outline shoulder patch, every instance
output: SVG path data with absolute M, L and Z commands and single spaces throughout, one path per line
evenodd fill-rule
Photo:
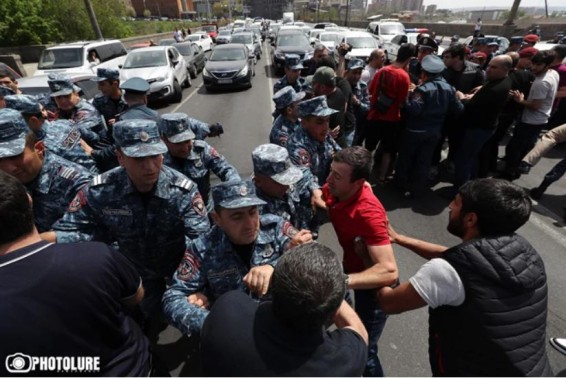
M 309 152 L 307 150 L 303 149 L 299 149 L 297 152 L 297 153 L 299 160 L 299 164 L 302 165 L 307 165 L 311 163 L 311 156 Z
M 179 177 L 174 183 L 173 185 L 184 189 L 189 190 L 192 188 L 193 184 L 193 182 L 189 179 L 185 177 Z
M 187 250 L 184 255 L 183 259 L 180 264 L 177 270 L 177 274 L 179 279 L 183 281 L 187 281 L 191 279 L 199 272 L 200 266 L 200 262 L 193 255 L 190 250 Z
M 70 213 L 76 212 L 82 208 L 87 202 L 86 196 L 84 189 L 79 191 L 69 205 L 67 211 Z
M 285 221 L 282 228 L 282 233 L 286 236 L 290 238 L 293 238 L 298 232 L 298 231 L 289 221 Z
M 107 173 L 103 173 L 94 177 L 91 184 L 92 187 L 100 185 L 106 183 L 107 177 L 108 177 Z
M 210 155 L 216 158 L 219 158 L 220 156 L 220 155 L 215 148 L 211 146 L 210 151 Z
M 205 216 L 206 214 L 206 207 L 201 195 L 198 191 L 194 196 L 192 200 L 192 206 L 196 213 L 201 216 Z

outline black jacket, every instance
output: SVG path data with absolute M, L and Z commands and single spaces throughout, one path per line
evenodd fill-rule
M 429 353 L 432 371 L 435 376 L 545 376 L 552 375 L 545 349 L 547 308 L 547 280 L 543 261 L 530 244 L 522 237 L 515 234 L 497 237 L 477 239 L 456 246 L 443 254 L 443 258 L 455 268 L 463 283 L 466 295 L 464 303 L 459 306 L 443 306 L 430 310 Z

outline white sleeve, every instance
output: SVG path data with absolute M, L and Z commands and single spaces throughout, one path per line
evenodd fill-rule
M 465 299 L 465 292 L 462 281 L 456 271 L 446 260 L 439 258 L 435 258 L 424 264 L 414 276 L 409 279 L 410 283 L 425 302 L 432 308 L 436 308 L 443 305 L 457 306 L 462 304 Z

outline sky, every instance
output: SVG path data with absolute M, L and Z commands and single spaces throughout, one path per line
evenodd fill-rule
M 492 7 L 511 8 L 514 0 L 472 0 L 474 1 L 466 0 L 424 0 L 424 5 L 436 4 L 438 8 L 453 8 L 476 7 Z M 521 0 L 521 7 L 544 7 L 544 0 Z M 549 7 L 554 6 L 566 6 L 566 2 L 563 0 L 547 0 Z

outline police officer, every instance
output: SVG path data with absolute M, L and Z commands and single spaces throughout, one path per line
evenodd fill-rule
M 172 324 L 188 336 L 199 334 L 210 305 L 220 296 L 230 290 L 248 291 L 256 297 L 263 297 L 268 291 L 273 268 L 281 254 L 286 250 L 312 240 L 309 231 L 298 231 L 287 221 L 273 214 L 260 215 L 258 207 L 266 203 L 256 196 L 253 184 L 249 181 L 229 181 L 211 188 L 216 210 L 212 214 L 215 224 L 210 232 L 193 241 L 187 250 L 185 255 L 163 297 L 163 311 Z
M 269 137 L 270 143 L 276 144 L 285 147 L 289 138 L 300 126 L 300 121 L 298 115 L 298 104 L 305 96 L 305 92 L 296 92 L 292 86 L 287 86 L 275 93 L 272 99 L 275 103 L 276 113 L 279 113 L 274 122 Z
M 254 172 L 253 181 L 256 188 L 257 196 L 267 203 L 261 209 L 262 215 L 267 213 L 277 215 L 289 221 L 298 229 L 307 229 L 314 232 L 318 231 L 318 225 L 313 209 L 317 204 L 323 207 L 322 192 L 306 168 L 299 168 L 291 163 L 288 152 L 285 148 L 274 144 L 264 144 L 255 148 L 252 153 L 252 157 Z
M 325 96 L 319 96 L 312 99 L 301 102 L 298 109 L 301 120 L 301 127 L 291 137 L 288 141 L 287 146 L 291 161 L 295 164 L 299 166 L 307 167 L 317 179 L 317 183 L 320 185 L 324 184 L 329 173 L 331 160 L 335 152 L 341 149 L 330 135 L 329 130 L 329 115 L 336 113 L 336 110 L 329 108 L 327 104 Z
M 33 97 L 25 95 L 15 95 L 6 97 L 7 108 L 15 109 L 21 113 L 29 128 L 35 135 L 38 140 L 43 141 L 47 150 L 63 158 L 87 168 L 92 173 L 97 174 L 98 172 L 95 161 L 89 156 L 85 152 L 81 146 L 81 133 L 77 125 L 68 120 L 55 120 L 51 122 L 47 121 L 47 112 L 37 99 Z
M 355 119 L 355 130 L 351 133 L 346 135 L 347 145 L 362 145 L 364 138 L 364 132 L 367 120 L 367 115 L 370 107 L 368 87 L 367 83 L 362 80 L 361 79 L 364 68 L 364 62 L 360 59 L 351 59 L 346 66 L 345 78 L 349 84 L 352 90 L 352 98 L 348 105 L 347 114 L 352 114 Z
M 56 107 L 51 119 L 67 119 L 76 122 L 87 119 L 95 119 L 97 123 L 101 121 L 100 113 L 89 102 L 79 97 L 80 88 L 74 85 L 70 77 L 64 74 L 52 76 L 48 79 L 48 84 L 51 92 L 49 96 L 54 100 Z M 104 136 L 106 136 L 105 129 Z
M 505 53 L 512 52 L 517 52 L 521 49 L 523 42 L 523 37 L 521 36 L 514 36 L 510 38 L 510 43 L 508 47 L 505 52 Z
M 44 142 L 38 140 L 34 133 L 29 131 L 24 120 L 18 111 L 11 109 L 0 109 L 0 170 L 12 175 L 25 185 L 32 199 L 35 219 L 38 230 L 42 232 L 51 230 L 54 223 L 63 216 L 68 205 L 80 189 L 91 180 L 92 174 L 84 168 L 45 150 Z
M 90 79 L 98 83 L 98 88 L 101 93 L 94 98 L 92 104 L 100 113 L 104 118 L 106 123 L 110 131 L 112 126 L 116 121 L 117 115 L 124 112 L 128 106 L 123 96 L 122 90 L 120 89 L 119 72 L 118 70 L 109 68 L 97 68 L 97 77 Z
M 442 73 L 446 67 L 441 59 L 435 55 L 429 55 L 424 57 L 421 63 L 422 68 L 420 80 L 422 84 L 415 88 L 409 96 L 404 107 L 406 116 L 406 125 L 395 171 L 395 183 L 402 191 L 406 197 L 420 197 L 427 188 L 427 180 L 433 153 L 440 136 L 445 119 L 448 114 L 457 115 L 463 111 L 463 105 L 456 97 L 456 90 L 443 78 Z
M 536 34 L 528 34 L 523 37 L 523 48 L 528 47 L 534 47 L 536 44 L 540 39 L 538 35 Z
M 217 152 L 215 148 L 211 146 L 203 140 L 195 140 L 195 135 L 190 127 L 189 117 L 183 113 L 168 113 L 162 115 L 159 127 L 161 136 L 168 150 L 164 157 L 164 164 L 184 174 L 197 184 L 198 189 L 209 212 L 213 210 L 213 203 L 210 199 L 210 173 L 211 171 L 223 181 L 239 180 L 240 176 L 235 168 L 227 162 L 225 158 Z
M 159 121 L 159 113 L 154 110 L 147 107 L 147 92 L 149 91 L 150 87 L 149 83 L 145 80 L 139 77 L 135 77 L 127 80 L 120 85 L 120 88 L 124 90 L 124 98 L 128 106 L 127 110 L 117 116 L 120 121 L 135 119 L 145 119 L 157 122 Z
M 116 153 L 121 166 L 95 177 L 71 202 L 65 215 L 54 227 L 55 232 L 43 236 L 47 240 L 63 243 L 94 240 L 117 245 L 118 250 L 135 265 L 143 280 L 146 294 L 140 308 L 147 319 L 160 308 L 160 300 L 165 288 L 165 279 L 171 276 L 177 267 L 190 240 L 208 231 L 210 225 L 204 204 L 195 184 L 181 173 L 162 165 L 163 155 L 168 150 L 160 138 L 157 124 L 150 120 L 130 120 L 114 123 L 114 138 L 117 148 Z
M 189 124 L 191 129 L 195 135 L 197 140 L 203 140 L 208 137 L 218 137 L 224 133 L 224 127 L 219 123 L 212 124 L 208 124 L 202 121 L 189 117 Z
M 413 84 L 418 85 L 419 83 L 418 81 L 420 77 L 422 69 L 421 66 L 421 62 L 424 57 L 428 55 L 435 54 L 438 49 L 438 45 L 434 38 L 432 38 L 425 33 L 417 42 L 417 57 L 411 60 L 409 64 L 408 70 L 411 81 Z
M 273 91 L 274 93 L 289 85 L 293 87 L 296 92 L 301 92 L 306 84 L 306 80 L 300 76 L 301 71 L 304 67 L 300 60 L 300 56 L 295 54 L 287 54 L 285 57 L 285 68 L 284 66 L 285 75 L 273 85 Z

